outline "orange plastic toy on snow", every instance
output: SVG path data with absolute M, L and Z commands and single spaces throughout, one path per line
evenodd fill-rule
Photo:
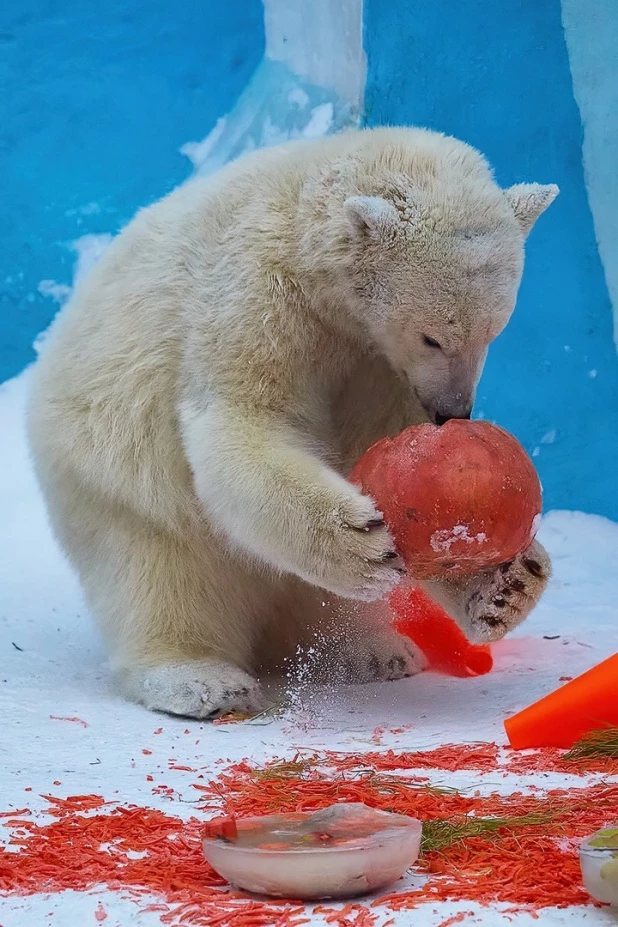
M 516 749 L 547 747 L 571 748 L 576 741 L 592 731 L 610 727 L 618 727 L 618 655 L 617 653 L 505 721 L 505 729 L 511 746 Z
M 429 669 L 452 676 L 463 677 L 483 675 L 490 672 L 493 666 L 493 659 L 489 645 L 472 645 L 452 618 L 439 606 L 430 599 L 421 589 L 402 581 L 390 596 L 389 604 L 395 615 L 395 626 L 398 631 L 412 639 L 425 656 Z

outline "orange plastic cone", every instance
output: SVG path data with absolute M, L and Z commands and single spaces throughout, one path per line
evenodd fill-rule
M 590 731 L 618 725 L 618 653 L 586 672 L 505 721 L 504 725 L 511 746 L 516 749 L 551 746 L 569 748 L 579 739 Z

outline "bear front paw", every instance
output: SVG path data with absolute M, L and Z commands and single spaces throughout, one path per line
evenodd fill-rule
M 324 518 L 315 539 L 316 574 L 313 580 L 315 584 L 345 598 L 367 601 L 373 601 L 385 597 L 394 587 L 405 572 L 404 565 L 396 553 L 393 540 L 380 513 L 376 509 L 370 499 L 358 493 L 335 504 Z

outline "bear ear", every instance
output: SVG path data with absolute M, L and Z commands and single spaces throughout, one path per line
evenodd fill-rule
M 392 236 L 393 232 L 399 226 L 399 215 L 394 206 L 387 200 L 382 197 L 357 195 L 349 197 L 344 204 L 344 211 L 356 237 L 361 239 L 368 237 L 376 239 L 383 239 Z
M 524 234 L 527 235 L 538 218 L 551 204 L 559 193 L 559 187 L 554 184 L 544 185 L 534 183 L 530 184 L 517 184 L 505 190 L 505 195 Z

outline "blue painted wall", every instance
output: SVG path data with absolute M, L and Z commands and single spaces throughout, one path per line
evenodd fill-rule
M 230 110 L 262 57 L 264 40 L 262 0 L 20 0 L 3 0 L 0 13 L 0 217 L 0 381 L 19 372 L 34 356 L 31 343 L 56 313 L 57 305 L 36 290 L 44 278 L 70 285 L 74 258 L 68 243 L 87 233 L 115 233 L 139 208 L 165 194 L 189 175 L 191 166 L 178 150 L 183 143 L 204 138 L 219 117 Z
M 364 43 L 368 64 L 365 104 L 367 124 L 418 124 L 448 132 L 472 143 L 489 157 L 503 186 L 520 181 L 558 182 L 562 194 L 532 232 L 518 309 L 507 331 L 493 347 L 478 395 L 477 413 L 499 422 L 517 434 L 534 456 L 544 483 L 547 507 L 577 508 L 618 518 L 618 498 L 613 471 L 618 460 L 618 362 L 612 336 L 612 313 L 589 206 L 592 202 L 608 279 L 618 286 L 618 250 L 613 230 L 618 208 L 618 187 L 610 169 L 618 155 L 610 140 L 618 138 L 618 116 L 613 106 L 615 57 L 609 37 L 618 34 L 618 4 L 608 0 L 538 0 L 364 0 Z M 262 0 L 111 0 L 95 3 L 78 0 L 5 0 L 0 11 L 0 85 L 4 90 L 0 114 L 0 381 L 19 372 L 33 357 L 32 342 L 52 318 L 58 306 L 37 291 L 42 279 L 70 284 L 74 259 L 69 243 L 88 233 L 115 233 L 136 211 L 185 180 L 191 168 L 179 147 L 204 137 L 223 114 L 234 131 L 239 116 L 233 106 L 262 58 L 264 43 Z M 271 64 L 262 68 L 242 99 L 254 106 L 257 136 L 269 135 L 272 105 L 283 93 Z M 320 45 L 319 34 L 326 24 L 316 21 L 310 36 L 300 27 L 286 34 L 292 64 Z M 293 6 L 301 14 L 303 0 L 271 0 L 271 15 L 290 17 Z M 360 63 L 359 48 L 344 50 L 340 53 Z M 355 0 L 326 0 L 331 3 L 359 7 Z M 245 136 L 236 139 L 238 149 L 255 140 Z M 567 27 L 568 51 L 561 16 Z
M 461 137 L 484 152 L 495 167 L 499 182 L 505 186 L 520 181 L 557 182 L 562 193 L 529 236 L 526 270 L 516 313 L 508 329 L 493 347 L 479 392 L 476 411 L 514 431 L 534 455 L 544 485 L 546 508 L 582 509 L 618 519 L 615 467 L 618 462 L 618 362 L 612 334 L 612 312 L 595 238 L 582 167 L 582 126 L 574 95 L 558 0 L 435 0 L 431 3 L 420 0 L 365 0 L 365 47 L 368 58 L 366 117 L 367 124 L 418 124 Z

